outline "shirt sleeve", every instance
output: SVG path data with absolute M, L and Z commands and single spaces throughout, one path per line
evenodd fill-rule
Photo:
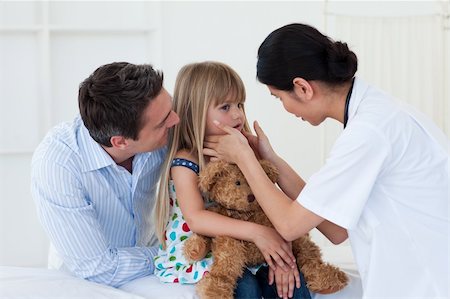
M 97 217 L 95 207 L 84 193 L 81 183 L 73 169 L 50 159 L 41 159 L 33 162 L 32 169 L 31 188 L 37 207 L 39 218 L 52 243 L 62 258 L 69 270 L 77 276 L 92 281 L 117 287 L 136 278 L 152 274 L 154 270 L 153 258 L 157 253 L 157 248 L 139 247 L 111 248 L 105 237 Z
M 328 220 L 347 229 L 355 227 L 373 188 L 382 172 L 383 166 L 390 152 L 390 145 L 384 135 L 375 128 L 363 123 L 356 122 L 346 129 L 335 143 L 325 164 L 318 172 L 311 177 L 296 200 L 307 209 Z

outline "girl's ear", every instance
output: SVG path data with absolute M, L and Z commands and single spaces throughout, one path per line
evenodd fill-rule
M 314 91 L 310 83 L 306 80 L 300 77 L 297 77 L 293 79 L 293 87 L 294 85 L 293 91 L 298 98 L 305 101 L 308 101 L 312 99 Z
M 128 146 L 128 142 L 127 139 L 122 136 L 112 136 L 110 140 L 111 143 L 114 148 L 123 149 L 124 149 Z

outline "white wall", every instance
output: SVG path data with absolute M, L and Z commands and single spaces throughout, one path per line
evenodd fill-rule
M 208 60 L 219 60 L 232 66 L 241 76 L 247 88 L 247 108 L 249 121 L 258 119 L 273 143 L 274 148 L 306 178 L 319 168 L 332 142 L 341 130 L 341 126 L 332 122 L 320 127 L 312 127 L 285 113 L 280 103 L 270 96 L 266 88 L 255 80 L 256 51 L 263 39 L 275 28 L 291 22 L 305 22 L 338 35 L 340 28 L 330 28 L 331 16 L 323 12 L 363 14 L 376 11 L 383 15 L 398 15 L 407 11 L 412 14 L 422 13 L 428 9 L 432 14 L 443 7 L 435 2 L 410 2 L 373 4 L 369 7 L 353 2 L 339 2 L 325 5 L 324 1 L 296 2 L 145 2 L 2 2 L 0 7 L 0 265 L 44 266 L 48 241 L 38 223 L 29 190 L 29 164 L 33 150 L 49 128 L 61 121 L 70 121 L 76 113 L 77 85 L 98 66 L 105 63 L 124 60 L 136 63 L 151 63 L 164 71 L 166 88 L 172 92 L 177 71 L 186 63 Z M 326 254 L 349 259 L 348 246 L 332 247 L 315 234 L 316 241 L 326 248 Z M 360 61 L 360 65 L 380 64 L 384 61 L 375 61 L 369 56 Z
M 47 2 L 41 1 L 37 2 L 0 1 L 0 8 L 0 174 L 0 265 L 12 265 L 41 266 L 45 264 L 48 241 L 38 221 L 34 205 L 30 193 L 30 164 L 32 153 L 49 128 L 60 122 L 73 120 L 77 112 L 77 96 L 79 83 L 83 80 L 100 65 L 114 61 L 127 61 L 135 63 L 159 63 L 161 59 L 160 24 L 161 7 L 159 2 L 65 2 L 57 1 Z
M 176 74 L 180 67 L 187 63 L 206 60 L 217 60 L 227 63 L 239 73 L 246 85 L 247 97 L 246 108 L 248 119 L 252 122 L 257 119 L 270 137 L 276 149 L 307 177 L 316 169 L 320 162 L 320 156 L 310 154 L 320 147 L 320 135 L 316 134 L 317 130 L 299 121 L 295 117 L 285 113 L 280 102 L 271 97 L 266 87 L 256 81 L 256 55 L 258 47 L 267 35 L 276 28 L 288 23 L 297 22 L 303 22 L 323 27 L 324 21 L 322 2 L 290 2 L 204 2 L 168 3 L 163 6 L 162 28 L 163 44 L 163 68 L 166 74 L 166 84 L 169 90 L 173 89 Z M 303 139 L 302 134 L 307 137 L 308 141 L 296 143 L 295 149 L 290 141 L 298 138 Z

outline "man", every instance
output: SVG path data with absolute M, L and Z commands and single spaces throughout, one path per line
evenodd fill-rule
M 178 116 L 172 109 L 171 97 L 163 87 L 163 75 L 148 65 L 135 65 L 123 62 L 102 65 L 79 86 L 79 105 L 80 115 L 71 123 L 64 123 L 50 131 L 35 151 L 32 162 L 32 194 L 35 200 L 40 220 L 52 243 L 63 262 L 63 268 L 78 276 L 92 281 L 117 287 L 134 279 L 153 273 L 153 257 L 157 252 L 157 247 L 147 247 L 152 240 L 150 220 L 160 168 L 165 156 L 168 130 L 179 122 Z

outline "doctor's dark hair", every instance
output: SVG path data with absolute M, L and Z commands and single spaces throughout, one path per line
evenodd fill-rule
M 284 26 L 270 33 L 260 46 L 258 51 L 257 72 L 257 77 L 260 82 L 275 87 L 276 89 L 289 91 L 293 89 L 293 78 L 300 77 L 306 80 L 316 80 L 335 85 L 346 82 L 352 79 L 357 70 L 357 57 L 348 47 L 346 43 L 336 42 L 321 33 L 315 28 L 308 25 L 295 23 Z
M 104 65 L 98 68 L 86 79 L 79 85 L 79 95 L 78 100 L 81 117 L 90 135 L 96 142 L 108 147 L 112 146 L 110 140 L 112 136 L 121 136 L 135 140 L 137 140 L 139 132 L 145 123 L 143 113 L 151 101 L 162 91 L 163 73 L 154 70 L 152 66 L 148 64 L 136 65 L 125 62 L 115 62 L 113 63 Z

